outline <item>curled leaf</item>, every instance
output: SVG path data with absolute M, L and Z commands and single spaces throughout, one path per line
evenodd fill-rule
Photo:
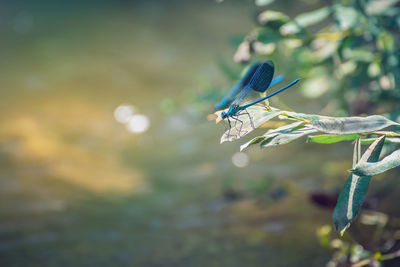
M 305 124 L 304 123 L 300 121 L 298 121 L 293 123 L 282 126 L 278 128 L 269 130 L 269 131 L 262 136 L 256 137 L 241 146 L 240 149 L 242 151 L 252 145 L 262 142 L 267 141 L 267 140 L 277 136 L 278 135 L 288 133 L 303 126 Z
M 313 133 L 315 133 L 317 130 L 310 128 L 304 127 L 306 128 L 299 129 L 291 132 L 280 134 L 270 139 L 266 140 L 261 143 L 261 147 L 263 148 L 267 147 L 280 145 L 289 143 L 303 136 Z
M 378 131 L 389 126 L 395 125 L 399 125 L 399 124 L 384 117 L 379 115 L 372 115 L 374 116 L 362 117 L 342 117 L 336 118 L 332 117 L 313 120 L 306 125 L 322 132 L 333 134 L 349 134 L 366 133 L 371 132 Z
M 366 175 L 370 176 L 379 174 L 396 167 L 400 166 L 400 149 L 395 151 L 381 160 L 375 163 L 372 163 L 364 161 L 360 161 L 355 167 L 352 171 L 354 174 L 359 175 Z
M 371 176 L 359 176 L 353 173 L 351 173 L 346 181 L 344 186 L 340 194 L 333 213 L 333 220 L 337 230 L 340 230 L 342 235 L 360 211 L 363 202 L 370 182 Z M 363 161 L 370 162 L 377 162 L 381 153 L 385 138 L 385 136 L 382 136 L 372 143 L 362 156 L 361 158 L 359 157 L 360 151 L 360 139 L 357 139 L 354 148 L 353 165 L 359 159 L 358 163 Z

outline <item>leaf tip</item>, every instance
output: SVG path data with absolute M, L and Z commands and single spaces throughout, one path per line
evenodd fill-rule
M 341 237 L 342 236 L 343 236 L 346 230 L 349 228 L 350 224 L 349 222 L 348 224 L 339 231 Z

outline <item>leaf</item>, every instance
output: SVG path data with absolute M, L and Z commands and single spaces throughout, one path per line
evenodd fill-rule
M 339 42 L 335 41 L 317 39 L 312 42 L 312 46 L 315 51 L 313 53 L 313 58 L 316 62 L 320 62 L 330 57 L 337 52 L 339 46 Z
M 255 0 L 255 4 L 258 6 L 265 6 L 270 4 L 274 2 L 276 0 Z
M 366 138 L 361 140 L 361 144 L 366 145 L 372 144 L 376 139 L 377 141 L 377 138 Z M 400 138 L 394 138 L 389 137 L 385 138 L 385 143 L 400 143 Z
M 372 115 L 374 116 L 362 117 L 340 117 L 336 118 L 332 117 L 318 119 L 310 121 L 307 126 L 318 130 L 325 133 L 336 134 L 348 134 L 367 133 L 371 132 L 378 131 L 389 126 L 395 125 L 399 125 L 399 124 L 384 117 L 379 115 Z
M 399 0 L 375 0 L 373 1 L 369 1 L 365 9 L 367 14 L 370 15 L 380 15 L 384 13 L 385 13 L 386 10 L 389 9 L 395 4 L 399 2 Z
M 360 138 L 358 138 L 355 143 L 354 146 L 353 158 L 352 167 L 356 166 L 357 162 L 360 160 L 361 156 L 361 143 Z
M 283 25 L 280 29 L 281 34 L 285 36 L 298 33 L 302 30 L 307 27 L 318 23 L 322 21 L 328 17 L 331 13 L 333 8 L 329 7 L 325 7 L 309 12 L 303 13 L 297 16 L 294 20 Z
M 357 164 L 352 172 L 357 175 L 366 175 L 370 176 L 382 173 L 390 169 L 400 166 L 400 149 L 399 149 L 390 154 L 380 161 L 375 163 L 363 162 L 361 161 Z
M 235 62 L 244 63 L 248 62 L 250 60 L 251 56 L 251 49 L 250 42 L 246 40 L 239 45 L 234 55 L 233 59 Z
M 359 11 L 358 12 L 355 8 L 348 6 L 340 5 L 336 5 L 335 8 L 335 18 L 339 26 L 339 29 L 343 31 L 354 27 L 358 24 L 360 23 L 362 17 Z
M 358 62 L 362 62 L 369 63 L 374 60 L 374 55 L 372 52 L 365 49 L 360 49 L 362 48 L 354 49 L 346 48 L 344 49 L 343 50 L 343 57 L 347 60 L 352 60 Z
M 285 111 L 282 115 L 282 116 L 286 116 L 289 119 L 304 120 L 311 121 L 315 121 L 325 119 L 329 119 L 333 117 L 324 116 L 320 115 L 312 114 L 299 113 L 290 111 Z
M 379 34 L 377 41 L 377 45 L 379 49 L 387 51 L 393 51 L 393 50 L 395 46 L 394 44 L 395 42 L 393 37 L 389 32 L 385 31 Z
M 240 151 L 242 151 L 252 145 L 265 141 L 274 137 L 278 135 L 288 133 L 304 125 L 304 122 L 300 121 L 298 121 L 293 123 L 282 126 L 278 128 L 269 130 L 269 131 L 262 136 L 259 136 L 254 138 L 240 147 Z
M 371 176 L 359 176 L 351 172 L 340 194 L 332 216 L 337 230 L 340 230 L 341 235 L 343 235 L 344 231 L 349 227 L 351 223 L 360 211 L 363 202 L 367 191 Z M 373 143 L 369 147 L 358 162 L 365 161 L 370 162 L 374 162 L 378 161 L 384 142 L 386 136 L 382 136 Z M 353 166 L 359 157 L 360 151 L 360 139 L 357 139 L 354 147 Z
M 303 27 L 307 27 L 315 24 L 320 22 L 325 19 L 331 14 L 332 10 L 332 8 L 328 6 L 329 7 L 325 7 L 309 12 L 303 13 L 299 15 L 295 18 L 296 23 Z
M 271 10 L 267 10 L 259 14 L 258 19 L 259 23 L 262 25 L 268 26 L 272 28 L 277 28 L 290 21 L 290 18 L 285 14 L 281 12 Z
M 330 144 L 339 142 L 344 141 L 349 141 L 354 140 L 360 137 L 360 135 L 356 134 L 349 134 L 345 135 L 325 135 L 309 136 L 307 142 L 311 142 L 323 144 Z
M 305 135 L 317 132 L 317 130 L 310 128 L 305 128 L 286 133 L 278 135 L 274 137 L 273 138 L 262 142 L 261 145 L 262 148 L 279 145 L 286 144 L 295 140 Z
M 323 144 L 330 144 L 339 142 L 344 141 L 349 141 L 354 140 L 360 137 L 360 135 L 358 134 L 333 135 L 332 135 L 326 135 L 309 136 L 307 142 L 311 142 Z M 376 142 L 377 138 L 365 138 L 360 140 L 362 145 L 367 145 L 372 144 L 375 140 Z M 385 138 L 385 143 L 400 143 L 400 138 L 396 137 L 392 138 L 393 137 L 389 137 Z M 392 132 L 387 132 L 387 137 L 391 133 L 396 134 Z
M 266 122 L 276 117 L 282 113 L 282 111 L 276 109 L 269 111 L 264 107 L 260 106 L 250 106 L 247 110 L 251 118 L 251 120 L 247 114 L 244 114 L 238 118 L 243 122 L 243 126 L 241 123 L 231 119 L 231 128 L 226 131 L 221 138 L 220 142 L 222 143 L 228 141 L 233 141 L 238 139 L 246 135 L 254 130 L 259 127 Z

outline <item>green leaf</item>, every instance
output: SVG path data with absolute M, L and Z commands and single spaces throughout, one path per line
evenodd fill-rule
M 258 6 L 265 6 L 270 4 L 274 2 L 276 0 L 255 0 L 255 4 Z
M 382 50 L 389 51 L 393 51 L 394 47 L 394 42 L 395 42 L 393 37 L 389 32 L 385 31 L 381 33 L 380 33 L 377 40 L 377 46 Z
M 285 36 L 298 33 L 303 30 L 307 27 L 318 23 L 322 21 L 328 17 L 331 13 L 333 8 L 329 7 L 325 7 L 309 12 L 303 13 L 297 16 L 294 20 L 283 25 L 280 29 L 281 34 Z
M 373 163 L 362 161 L 359 162 L 352 171 L 355 175 L 362 175 L 366 176 L 366 175 L 370 176 L 382 173 L 390 169 L 400 166 L 400 149 L 399 149 L 390 154 L 380 161 Z
M 306 135 L 317 132 L 317 130 L 310 128 L 305 127 L 301 129 L 286 133 L 282 134 L 280 134 L 270 139 L 261 142 L 260 146 L 263 148 L 285 144 L 286 144 L 295 140 L 305 135 Z
M 325 135 L 309 136 L 307 141 L 310 142 L 318 143 L 323 144 L 330 144 L 339 142 L 344 141 L 349 141 L 354 140 L 360 137 L 360 135 L 356 134 L 347 134 L 345 135 Z
M 328 7 L 324 7 L 310 12 L 303 13 L 299 15 L 294 19 L 297 24 L 303 27 L 307 27 L 313 25 L 322 21 L 328 17 L 331 13 L 332 9 L 329 5 Z
M 355 9 L 355 8 L 348 6 L 340 5 L 336 5 L 335 8 L 335 18 L 338 24 L 340 30 L 344 31 L 354 27 L 359 24 L 360 24 L 362 16 L 361 16 L 360 12 Z
M 361 140 L 362 139 L 358 138 L 355 143 L 354 146 L 353 158 L 352 167 L 356 166 L 357 162 L 361 159 Z
M 264 136 L 259 136 L 254 138 L 253 139 L 246 143 L 241 146 L 240 147 L 240 151 L 242 151 L 246 149 L 250 146 L 261 142 L 266 139 L 265 138 Z
M 343 57 L 347 60 L 352 60 L 358 62 L 362 62 L 369 63 L 374 60 L 374 54 L 366 49 L 359 48 L 355 49 L 346 48 L 344 49 L 343 50 Z
M 336 53 L 337 53 L 339 45 L 339 42 L 335 40 L 334 41 L 325 39 L 325 40 L 320 39 L 316 39 L 311 44 L 314 49 L 313 56 L 314 61 L 317 62 L 321 62 L 331 57 Z
M 376 142 L 377 138 L 364 138 L 366 139 L 362 139 L 361 142 L 362 145 L 367 145 L 372 144 L 375 140 Z M 400 138 L 396 138 L 389 137 L 385 138 L 385 143 L 400 143 Z
M 369 1 L 365 9 L 367 14 L 370 15 L 379 15 L 383 14 L 394 5 L 399 2 L 400 2 L 399 0 L 375 0 L 373 1 Z
M 324 119 L 329 119 L 333 117 L 324 116 L 320 115 L 312 114 L 299 113 L 290 111 L 287 111 L 283 113 L 282 116 L 286 116 L 288 119 L 303 120 L 316 121 Z
M 282 113 L 282 111 L 276 109 L 269 111 L 264 107 L 260 106 L 252 106 L 246 109 L 250 116 L 244 115 L 239 119 L 243 122 L 243 126 L 241 123 L 231 119 L 231 128 L 226 131 L 221 138 L 220 143 L 237 140 L 251 132 L 266 122 L 276 117 Z
M 271 10 L 267 10 L 259 14 L 258 18 L 259 24 L 264 25 L 272 28 L 275 29 L 290 21 L 290 18 L 285 14 L 281 12 Z
M 300 121 L 298 121 L 293 123 L 282 126 L 278 128 L 269 130 L 269 131 L 262 136 L 259 136 L 254 138 L 240 147 L 240 151 L 242 151 L 250 146 L 258 143 L 263 142 L 276 136 L 282 134 L 288 133 L 304 126 L 304 122 Z
M 368 133 L 380 130 L 389 126 L 395 125 L 399 125 L 399 124 L 384 117 L 379 115 L 372 115 L 374 116 L 362 117 L 336 117 L 338 118 L 331 117 L 327 117 L 310 121 L 307 125 L 312 128 L 316 129 L 322 132 L 332 134 L 347 134 Z
M 367 191 L 371 176 L 359 176 L 351 172 L 340 194 L 335 208 L 333 214 L 333 220 L 337 230 L 340 230 L 342 236 L 344 232 L 350 225 L 359 212 L 361 208 Z M 382 136 L 373 143 L 369 147 L 358 162 L 364 161 L 371 162 L 377 162 L 379 158 L 384 142 L 386 136 Z M 354 168 L 355 163 L 359 157 L 360 151 L 360 139 L 357 139 L 354 147 L 353 168 Z

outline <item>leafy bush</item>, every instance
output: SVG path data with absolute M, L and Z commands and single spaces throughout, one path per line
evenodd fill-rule
M 268 130 L 265 134 L 253 138 L 248 142 L 241 145 L 240 150 L 244 150 L 256 144 L 263 148 L 285 144 L 306 136 L 308 142 L 331 144 L 343 141 L 354 141 L 353 166 L 338 199 L 333 215 L 333 220 L 337 229 L 343 234 L 360 211 L 372 176 L 386 171 L 400 165 L 400 90 L 399 86 L 400 82 L 400 0 L 336 0 L 315 10 L 299 14 L 294 18 L 282 11 L 267 9 L 257 16 L 258 25 L 246 35 L 238 46 L 234 56 L 234 61 L 244 64 L 256 60 L 272 59 L 285 67 L 285 73 L 292 73 L 304 78 L 301 84 L 301 93 L 308 98 L 319 98 L 328 103 L 322 113 L 342 117 L 334 117 L 286 111 L 271 107 L 251 106 L 247 110 L 251 115 L 242 117 L 243 124 L 238 127 L 234 126 L 222 135 L 220 143 L 239 139 L 273 119 L 278 119 L 284 122 L 283 126 Z M 378 252 L 369 251 L 353 241 L 335 239 L 329 243 L 330 226 L 323 226 L 317 232 L 323 245 L 336 250 L 329 265 L 336 266 L 347 262 L 351 266 L 364 266 L 392 259 L 400 256 L 400 250 L 390 252 L 382 255 L 380 251 L 386 250 L 383 245 L 377 248 Z M 387 223 L 389 218 L 384 214 L 376 213 L 372 215 L 364 213 L 361 220 L 378 225 L 381 230 Z M 268 7 L 275 0 L 256 0 L 256 5 Z M 353 115 L 378 113 L 386 116 L 377 115 L 358 117 Z M 370 145 L 362 154 L 361 145 Z M 218 123 L 221 119 L 221 111 L 216 113 Z M 390 155 L 382 155 L 391 150 Z M 390 242 L 394 242 L 391 234 Z
M 241 152 L 253 145 L 258 144 L 263 148 L 286 144 L 304 136 L 308 136 L 308 141 L 323 144 L 330 144 L 344 141 L 355 140 L 353 159 L 353 168 L 340 195 L 333 215 L 333 219 L 337 228 L 342 234 L 349 226 L 351 222 L 359 212 L 366 193 L 371 176 L 378 174 L 400 165 L 400 148 L 383 159 L 379 160 L 384 143 L 400 144 L 400 124 L 379 115 L 364 117 L 332 117 L 286 111 L 270 107 L 252 106 L 247 109 L 250 116 L 243 116 L 243 123 L 240 127 L 234 126 L 226 131 L 221 138 L 221 142 L 237 140 L 251 132 L 256 128 L 275 118 L 290 122 L 278 128 L 268 130 L 264 135 L 255 137 L 240 147 Z M 369 147 L 361 157 L 361 144 L 370 144 Z M 398 127 L 396 131 L 381 131 L 392 126 Z M 221 110 L 217 114 L 217 122 L 221 121 Z
M 400 13 L 399 0 L 380 0 L 376 1 L 356 0 L 342 0 L 299 15 L 293 18 L 281 11 L 268 9 L 260 13 L 257 18 L 259 25 L 249 32 L 238 47 L 234 57 L 235 62 L 245 63 L 254 58 L 272 58 L 281 65 L 286 67 L 285 72 L 296 74 L 301 77 L 308 77 L 301 86 L 304 96 L 312 98 L 324 96 L 331 102 L 329 106 L 336 115 L 357 115 L 363 113 L 389 113 L 392 120 L 400 116 L 400 90 L 398 86 L 400 82 L 400 30 Z M 274 2 L 273 0 L 260 0 L 255 3 L 265 7 Z
M 264 135 L 255 137 L 240 147 L 241 152 L 256 144 L 263 148 L 286 144 L 304 136 L 308 136 L 308 141 L 324 144 L 331 144 L 343 141 L 354 140 L 353 165 L 351 172 L 339 196 L 333 215 L 333 220 L 337 229 L 342 235 L 360 211 L 372 176 L 386 171 L 400 165 L 400 149 L 396 150 L 379 161 L 384 143 L 390 143 L 396 145 L 400 145 L 400 124 L 379 115 L 364 117 L 332 117 L 286 111 L 270 107 L 253 106 L 246 109 L 250 115 L 242 118 L 243 125 L 235 125 L 226 131 L 221 138 L 221 142 L 232 141 L 239 139 L 271 120 L 275 118 L 285 121 L 286 124 L 278 128 L 268 130 Z M 362 155 L 361 144 L 369 144 L 368 148 Z M 391 259 L 398 254 L 389 254 L 380 259 Z M 221 115 L 222 111 L 218 111 L 216 121 L 222 121 Z M 397 129 L 389 131 L 382 131 L 389 127 Z M 369 259 L 361 262 L 369 264 Z

